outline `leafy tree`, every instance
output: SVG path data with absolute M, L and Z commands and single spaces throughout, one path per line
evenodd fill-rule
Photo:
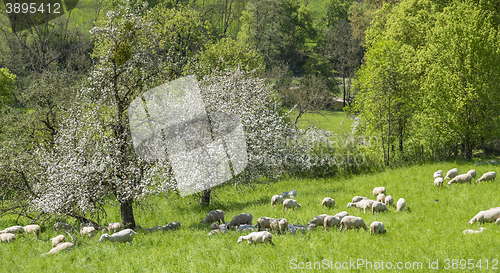
M 5 104 L 9 104 L 13 102 L 13 91 L 15 87 L 14 81 L 15 82 L 16 75 L 10 73 L 9 69 L 5 68 L 0 68 L 0 109 Z

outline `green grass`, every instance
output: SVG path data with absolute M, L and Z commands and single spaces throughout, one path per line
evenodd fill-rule
M 319 129 L 327 130 L 331 131 L 340 135 L 344 132 L 348 133 L 351 132 L 352 119 L 348 115 L 347 117 L 343 111 L 322 111 L 319 113 L 307 113 L 300 117 L 297 124 L 300 129 L 305 129 L 312 125 L 313 125 Z M 291 114 L 294 121 L 296 117 L 296 114 L 295 113 Z
M 79 236 L 74 249 L 54 256 L 39 257 L 52 248 L 48 239 L 56 235 L 50 228 L 44 228 L 39 240 L 29 235 L 18 235 L 17 241 L 9 244 L 1 244 L 3 272 L 32 272 L 36 271 L 69 272 L 211 272 L 219 271 L 280 272 L 288 271 L 299 262 L 322 262 L 325 258 L 329 261 L 348 262 L 352 260 L 365 259 L 371 262 L 423 262 L 423 269 L 412 272 L 427 271 L 428 261 L 439 260 L 439 271 L 444 272 L 445 259 L 474 259 L 476 264 L 479 259 L 488 260 L 498 259 L 497 247 L 500 243 L 500 227 L 494 224 L 483 224 L 487 229 L 483 234 L 463 235 L 462 230 L 471 228 L 477 229 L 479 224 L 469 225 L 468 221 L 479 211 L 500 205 L 500 181 L 475 184 L 445 186 L 440 190 L 434 187 L 432 175 L 437 169 L 448 170 L 457 165 L 461 174 L 474 167 L 480 176 L 487 171 L 499 171 L 500 167 L 445 163 L 438 163 L 390 170 L 381 173 L 340 179 L 309 179 L 291 178 L 270 185 L 260 184 L 239 194 L 234 187 L 225 186 L 215 189 L 215 197 L 209 209 L 200 210 L 195 199 L 191 197 L 182 198 L 173 194 L 168 198 L 163 195 L 152 198 L 150 206 L 135 211 L 137 223 L 145 227 L 160 225 L 177 220 L 182 224 L 181 230 L 148 234 L 139 233 L 132 244 L 98 243 L 99 235 L 90 239 Z M 335 230 L 324 231 L 320 230 L 298 235 L 272 235 L 276 246 L 237 244 L 236 240 L 241 233 L 232 232 L 208 237 L 209 228 L 198 223 L 208 211 L 219 208 L 225 211 L 227 220 L 240 213 L 249 212 L 254 216 L 253 224 L 260 216 L 283 217 L 296 224 L 305 224 L 314 216 L 325 213 L 332 215 L 344 210 L 355 216 L 361 216 L 368 225 L 375 220 L 383 222 L 388 234 L 373 236 L 364 231 L 349 231 L 341 233 Z M 356 194 L 370 197 L 374 186 L 385 186 L 388 194 L 393 196 L 396 201 L 403 196 L 412 212 L 395 212 L 395 207 L 388 212 L 376 215 L 366 214 L 354 208 L 345 209 L 346 205 Z M 303 205 L 301 209 L 284 212 L 279 208 L 273 209 L 270 205 L 270 196 L 294 189 L 299 193 L 296 200 Z M 320 208 L 321 201 L 326 195 L 336 199 L 337 207 L 333 209 Z M 119 208 L 109 208 L 108 221 L 118 221 Z M 7 220 L 0 220 L 0 228 L 6 227 Z M 362 269 L 348 272 L 374 271 Z M 291 264 L 291 258 L 298 261 Z

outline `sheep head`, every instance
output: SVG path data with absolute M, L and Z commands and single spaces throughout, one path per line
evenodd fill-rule
M 110 239 L 109 238 L 110 236 L 108 234 L 104 234 L 100 237 L 99 242 L 102 242 Z

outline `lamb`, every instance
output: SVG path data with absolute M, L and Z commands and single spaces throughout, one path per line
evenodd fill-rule
M 406 201 L 402 198 L 400 198 L 397 203 L 397 207 L 396 211 L 402 211 L 403 209 L 406 205 Z
M 374 202 L 372 205 L 372 215 L 376 212 L 380 213 L 381 212 L 388 211 L 388 209 L 384 203 L 378 202 Z
M 82 227 L 80 230 L 80 234 L 83 236 L 88 235 L 90 239 L 92 237 L 96 230 L 94 227 Z
M 496 175 L 496 173 L 494 172 L 488 172 L 484 174 L 475 182 L 479 183 L 483 181 L 487 181 L 491 180 L 495 181 Z
M 10 242 L 15 240 L 16 239 L 16 235 L 12 233 L 3 233 L 1 234 L 0 235 L 0 241 L 10 243 Z
M 47 253 L 42 254 L 41 256 L 45 256 L 49 254 L 56 254 L 63 250 L 67 250 L 73 247 L 75 244 L 77 237 L 73 238 L 69 232 L 65 231 L 73 240 L 73 242 L 72 243 L 68 242 L 59 243 Z
M 271 199 L 271 204 L 273 208 L 276 207 L 277 204 L 282 204 L 283 202 L 283 198 L 279 195 L 274 195 Z
M 439 170 L 434 173 L 434 178 L 442 177 L 443 173 L 443 171 L 441 170 Z
M 477 230 L 472 230 L 468 229 L 463 231 L 462 233 L 465 234 L 474 234 L 481 233 L 487 228 L 481 227 Z
M 107 228 L 105 229 L 109 232 L 111 232 L 115 233 L 119 231 L 123 230 L 123 226 L 122 223 L 118 222 L 114 223 L 112 223 L 108 224 Z
M 297 192 L 295 190 L 291 190 L 289 193 L 289 197 L 295 198 L 297 196 Z
M 394 202 L 394 200 L 392 196 L 388 195 L 389 196 L 386 196 L 385 200 L 385 204 L 388 208 L 388 206 L 392 206 Z
M 209 236 L 211 236 L 221 233 L 226 233 L 230 231 L 226 228 L 222 228 L 220 229 L 213 230 L 208 233 Z
M 373 195 L 377 196 L 378 195 L 382 193 L 385 194 L 386 192 L 386 191 L 385 187 L 375 187 L 373 190 Z
M 22 233 L 24 232 L 24 228 L 21 226 L 13 226 L 8 228 L 7 228 L 1 231 L 0 230 L 0 234 L 5 233 L 14 233 L 14 234 L 18 233 Z
M 292 199 L 285 199 L 283 203 L 283 211 L 286 211 L 291 208 L 294 209 L 297 207 L 298 208 L 302 207 L 301 206 L 298 202 Z
M 65 236 L 63 235 L 59 235 L 53 238 L 51 238 L 52 246 L 55 247 L 59 244 L 65 242 L 66 240 Z
M 245 236 L 241 236 L 239 237 L 237 242 L 240 243 L 244 240 L 247 240 L 248 244 L 253 243 L 255 244 L 260 243 L 265 243 L 269 242 L 273 247 L 274 245 L 272 241 L 272 235 L 270 232 L 266 231 L 261 231 L 259 232 L 253 232 Z
M 451 179 L 458 175 L 459 173 L 457 168 L 454 168 L 450 170 L 447 173 L 447 174 L 444 179 Z
M 378 202 L 385 203 L 385 201 L 386 195 L 382 193 L 378 195 L 377 196 L 376 201 Z
M 102 242 L 107 240 L 113 242 L 127 242 L 131 243 L 134 235 L 135 235 L 139 234 L 137 233 L 131 229 L 125 229 L 123 230 L 118 232 L 111 235 L 105 234 L 104 234 L 100 237 L 99 242 Z
M 224 218 L 225 214 L 222 210 L 218 209 L 219 210 L 215 210 L 208 213 L 207 214 L 204 220 L 201 220 L 200 223 L 205 223 L 205 224 L 216 221 L 220 224 L 222 220 L 222 223 L 225 223 Z
M 279 232 L 277 233 L 279 234 L 283 234 L 288 228 L 288 221 L 284 218 L 277 218 L 279 219 L 274 219 L 270 221 L 271 230 Z
M 61 222 L 56 222 L 53 227 L 53 228 L 55 232 L 62 231 L 75 232 L 75 230 L 73 226 L 69 224 Z
M 386 233 L 386 231 L 382 222 L 376 221 L 375 221 L 371 223 L 370 227 L 370 231 L 372 235 L 377 234 L 381 234 Z
M 323 215 L 316 216 L 311 219 L 308 223 L 309 224 L 315 224 L 317 226 L 323 226 L 324 222 L 324 218 L 329 215 L 325 214 L 321 214 Z
M 324 231 L 328 230 L 327 229 L 327 227 L 340 226 L 340 223 L 343 217 L 337 216 L 331 216 L 329 215 L 324 218 L 323 223 Z
M 340 232 L 345 231 L 349 229 L 353 229 L 356 228 L 359 232 L 359 228 L 364 228 L 366 231 L 368 228 L 361 217 L 351 216 L 346 216 L 341 220 L 340 227 Z
M 442 177 L 438 177 L 434 179 L 434 186 L 437 186 L 440 190 L 440 188 L 443 184 L 443 179 Z
M 497 219 L 500 218 L 500 209 L 492 209 L 485 211 L 481 211 L 472 218 L 469 222 L 471 224 L 476 223 L 474 222 L 485 223 L 496 222 Z
M 28 233 L 32 233 L 34 234 L 38 237 L 40 233 L 41 229 L 42 228 L 38 225 L 34 224 L 32 225 L 28 225 L 23 228 L 25 233 L 30 234 Z
M 217 222 L 214 222 L 208 227 L 213 230 L 215 229 L 219 229 L 219 224 L 218 226 Z
M 261 231 L 267 228 L 271 228 L 270 224 L 271 222 L 274 218 L 266 217 L 260 217 L 257 222 L 257 227 L 258 231 Z
M 255 225 L 242 225 L 237 228 L 237 232 L 248 231 L 248 232 L 252 232 L 257 231 L 257 229 Z
M 231 221 L 227 224 L 228 228 L 235 227 L 237 227 L 243 224 L 246 224 L 251 225 L 252 223 L 252 215 L 248 213 L 243 213 L 233 217 Z
M 331 208 L 335 207 L 335 200 L 329 197 L 325 197 L 322 202 L 321 206 L 323 207 L 324 206 Z
M 158 229 L 159 230 L 173 230 L 177 229 L 181 227 L 181 225 L 178 221 L 174 221 L 168 224 L 163 226 L 159 226 Z
M 463 175 L 458 175 L 456 176 L 448 182 L 448 184 L 449 186 L 455 183 L 467 183 L 467 181 L 470 185 L 472 178 L 473 177 L 469 174 L 461 174 Z
M 476 177 L 476 172 L 473 168 L 472 170 L 470 170 L 466 173 L 468 174 L 472 175 L 470 176 L 474 178 Z
M 355 196 L 354 198 L 353 196 L 352 203 L 356 203 L 361 201 L 364 200 L 368 199 L 367 197 L 357 196 Z

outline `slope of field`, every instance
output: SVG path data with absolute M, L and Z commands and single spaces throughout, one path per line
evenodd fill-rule
M 181 230 L 149 234 L 139 233 L 131 244 L 98 243 L 100 234 L 90 239 L 79 235 L 74 249 L 54 256 L 39 257 L 51 248 L 49 239 L 57 234 L 45 227 L 38 241 L 34 236 L 19 235 L 16 242 L 1 245 L 2 257 L 2 268 L 4 272 L 32 272 L 36 271 L 67 272 L 237 272 L 244 270 L 251 272 L 285 272 L 291 269 L 316 265 L 324 269 L 349 266 L 348 272 L 374 271 L 367 262 L 371 262 L 373 266 L 392 265 L 394 272 L 417 272 L 428 271 L 429 263 L 436 262 L 441 272 L 448 272 L 454 268 L 463 273 L 462 266 L 486 269 L 499 268 L 497 247 L 500 243 L 500 227 L 492 223 L 482 225 L 487 228 L 483 234 L 463 235 L 462 230 L 471 228 L 478 229 L 479 224 L 470 225 L 468 221 L 479 211 L 500 206 L 499 181 L 492 182 L 445 186 L 440 190 L 434 187 L 432 173 L 438 169 L 447 170 L 457 166 L 461 174 L 474 167 L 480 176 L 487 171 L 500 171 L 500 166 L 485 165 L 479 166 L 450 163 L 439 163 L 385 171 L 379 174 L 363 175 L 346 179 L 287 179 L 270 185 L 260 184 L 239 193 L 236 188 L 227 185 L 216 189 L 210 208 L 201 211 L 194 197 L 182 198 L 173 194 L 169 197 L 159 196 L 151 200 L 148 206 L 136 209 L 136 222 L 144 227 L 162 225 L 177 220 L 182 224 Z M 291 235 L 272 235 L 275 246 L 238 244 L 237 239 L 242 233 L 233 232 L 208 237 L 209 228 L 199 223 L 207 212 L 216 208 L 226 211 L 226 222 L 239 213 L 247 212 L 253 215 L 253 224 L 260 216 L 285 217 L 290 223 L 305 224 L 314 216 L 325 213 L 332 215 L 345 210 L 351 215 L 362 217 L 367 225 L 376 220 L 383 222 L 387 230 L 386 234 L 373 236 L 365 230 L 341 232 L 334 230 L 324 231 L 320 229 L 305 234 Z M 404 198 L 412 212 L 396 212 L 393 206 L 390 212 L 379 214 L 364 213 L 354 208 L 345 208 L 355 194 L 375 198 L 371 193 L 374 186 L 385 186 L 388 194 L 396 200 Z M 279 208 L 271 208 L 270 196 L 294 189 L 298 192 L 296 200 L 302 205 L 301 209 L 284 212 Z M 338 206 L 333 209 L 320 208 L 321 200 L 327 196 L 334 198 Z M 108 208 L 108 222 L 119 221 L 119 207 Z M 0 221 L 0 228 L 6 228 L 6 219 Z

